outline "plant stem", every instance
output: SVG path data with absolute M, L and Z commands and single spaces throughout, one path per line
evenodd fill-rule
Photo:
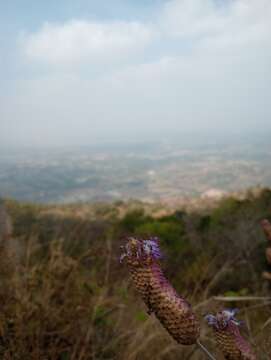
M 197 339 L 197 344 L 200 349 L 206 354 L 209 359 L 216 360 L 214 356 L 207 350 L 203 344 L 200 344 L 202 343 L 198 340 Z

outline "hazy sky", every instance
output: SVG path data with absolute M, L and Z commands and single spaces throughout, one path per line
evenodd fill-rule
M 169 133 L 198 131 L 211 132 L 271 130 L 271 0 L 72 0 L 11 0 L 0 3 L 0 143 L 6 145 L 64 145 L 87 144 L 101 141 L 146 138 L 151 135 L 161 138 Z

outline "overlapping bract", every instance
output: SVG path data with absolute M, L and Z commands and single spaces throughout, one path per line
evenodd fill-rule
M 215 315 L 210 314 L 205 317 L 209 326 L 213 328 L 216 341 L 219 348 L 222 352 L 225 358 L 229 360 L 256 360 L 256 357 L 250 345 L 242 336 L 239 329 L 242 323 L 235 318 L 237 310 L 224 310 L 219 312 Z
M 179 343 L 185 345 L 196 344 L 200 332 L 199 323 L 189 303 L 184 298 L 180 297 L 165 277 L 160 266 L 161 255 L 158 238 L 144 239 L 128 238 L 126 244 L 123 248 L 124 252 L 121 256 L 121 261 L 125 260 L 129 268 L 135 286 L 141 295 L 148 308 L 149 313 L 153 312 L 174 339 Z

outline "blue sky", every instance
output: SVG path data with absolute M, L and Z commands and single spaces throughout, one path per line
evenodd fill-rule
M 32 31 L 44 21 L 65 21 L 71 18 L 75 18 L 98 19 L 102 20 L 107 19 L 134 19 L 135 16 L 140 19 L 144 19 L 148 13 L 152 12 L 154 7 L 157 7 L 162 4 L 165 0 L 136 0 L 138 1 L 128 0 L 96 1 L 94 0 L 50 0 L 46 1 L 24 0 L 23 2 L 20 0 L 11 0 L 13 1 L 3 3 L 0 16 L 1 24 L 16 29 L 24 27 Z
M 73 1 L 69 0 L 51 1 L 16 0 L 2 3 L 0 15 L 0 140 L 2 144 L 19 146 L 76 145 L 103 141 L 162 137 L 166 134 L 181 132 L 210 132 L 271 130 L 271 66 L 271 0 L 149 0 Z

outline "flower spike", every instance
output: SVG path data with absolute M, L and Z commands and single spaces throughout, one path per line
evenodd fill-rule
M 215 315 L 211 314 L 206 315 L 205 318 L 209 326 L 213 328 L 215 334 L 215 338 L 218 346 L 224 355 L 225 359 L 232 360 L 256 360 L 256 357 L 249 343 L 241 336 L 239 328 L 242 324 L 242 322 L 236 319 L 235 316 L 239 310 L 236 309 L 226 309 L 219 312 Z
M 180 297 L 164 275 L 160 265 L 160 260 L 162 256 L 159 245 L 159 239 L 155 237 L 147 239 L 141 239 L 130 237 L 123 248 L 124 251 L 120 258 L 121 262 L 125 261 L 130 271 L 135 287 L 141 295 L 148 308 L 149 313 L 153 312 L 174 339 L 180 344 L 187 345 L 196 344 L 199 337 L 200 328 L 199 323 L 189 303 L 184 298 Z

